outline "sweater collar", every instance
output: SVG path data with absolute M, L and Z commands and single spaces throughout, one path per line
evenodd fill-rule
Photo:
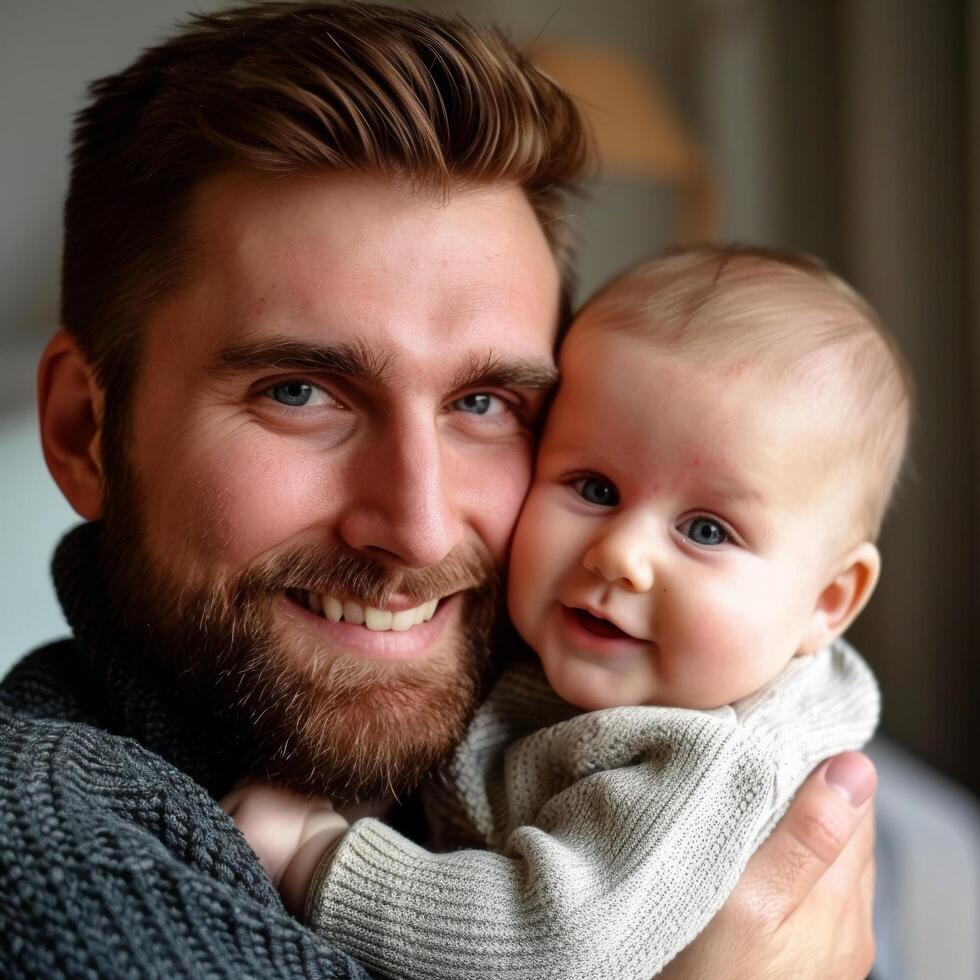
M 190 776 L 216 796 L 223 794 L 242 772 L 242 751 L 234 734 L 216 720 L 213 707 L 191 698 L 144 651 L 125 641 L 112 621 L 102 563 L 104 558 L 102 525 L 88 522 L 69 531 L 57 548 L 52 563 L 53 578 L 62 609 L 74 635 L 89 697 L 102 724 L 115 734 L 131 737 Z

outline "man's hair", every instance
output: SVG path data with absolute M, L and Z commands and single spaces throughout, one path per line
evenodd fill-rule
M 877 537 L 905 460 L 915 396 L 913 377 L 895 340 L 873 309 L 855 290 L 815 258 L 798 252 L 745 246 L 712 244 L 672 250 L 611 280 L 588 301 L 589 322 L 601 329 L 624 330 L 650 341 L 671 354 L 716 365 L 747 364 L 769 382 L 787 381 L 831 406 L 823 415 L 827 425 L 835 425 L 825 450 L 844 470 L 845 485 L 855 491 L 853 521 L 842 532 L 873 540 Z
M 261 3 L 192 18 L 178 35 L 146 52 L 126 70 L 93 83 L 91 104 L 80 113 L 74 137 L 73 166 L 66 208 L 61 310 L 63 324 L 78 341 L 111 405 L 125 402 L 138 365 L 140 328 L 149 310 L 186 275 L 193 257 L 188 225 L 193 193 L 205 178 L 228 168 L 242 167 L 274 175 L 324 172 L 355 173 L 406 182 L 412 188 L 435 193 L 499 183 L 523 187 L 565 276 L 567 297 L 570 241 L 563 217 L 564 200 L 583 171 L 589 146 L 578 112 L 566 94 L 524 58 L 498 30 L 477 28 L 461 19 L 367 4 Z

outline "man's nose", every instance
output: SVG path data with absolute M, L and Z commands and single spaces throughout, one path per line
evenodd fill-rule
M 427 567 L 438 564 L 461 540 L 461 523 L 453 502 L 454 488 L 449 483 L 443 447 L 435 420 L 389 419 L 359 453 L 347 489 L 348 505 L 339 525 L 340 535 L 350 546 L 408 567 Z
M 646 592 L 652 589 L 655 577 L 653 552 L 651 546 L 652 531 L 638 521 L 614 520 L 607 524 L 599 538 L 593 542 L 583 557 L 583 563 L 586 569 L 609 583 L 633 592 Z

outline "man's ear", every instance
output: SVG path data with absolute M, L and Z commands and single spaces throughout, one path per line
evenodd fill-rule
M 878 550 L 873 543 L 865 541 L 853 548 L 837 567 L 837 571 L 819 595 L 799 652 L 804 653 L 814 652 L 845 632 L 870 599 L 879 578 L 881 562 Z
M 62 328 L 49 342 L 42 355 L 38 371 L 38 400 L 42 446 L 49 471 L 69 503 L 79 515 L 88 520 L 96 520 L 102 516 L 103 498 L 103 479 L 101 455 L 102 395 L 92 371 L 72 337 Z

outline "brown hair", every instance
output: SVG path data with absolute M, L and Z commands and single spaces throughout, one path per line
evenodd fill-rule
M 66 206 L 61 321 L 78 341 L 112 407 L 126 402 L 138 366 L 140 326 L 150 307 L 178 282 L 190 259 L 187 225 L 192 193 L 206 176 L 236 165 L 279 175 L 322 170 L 367 173 L 446 193 L 454 186 L 514 183 L 524 188 L 568 282 L 570 240 L 562 216 L 564 198 L 584 169 L 589 147 L 578 113 L 567 95 L 526 61 L 498 30 L 478 29 L 463 20 L 369 4 L 261 3 L 192 18 L 180 34 L 148 50 L 125 71 L 92 83 L 92 103 L 80 113 L 75 133 L 71 182 Z
M 612 279 L 588 301 L 586 322 L 600 329 L 627 330 L 680 357 L 695 357 L 707 364 L 738 361 L 750 363 L 768 380 L 792 380 L 794 387 L 829 403 L 824 417 L 833 428 L 827 449 L 832 458 L 822 472 L 835 472 L 832 461 L 849 468 L 844 483 L 853 502 L 853 519 L 841 533 L 874 540 L 878 534 L 906 456 L 915 395 L 913 376 L 893 336 L 867 301 L 817 259 L 799 252 L 740 245 L 709 244 L 671 250 Z

